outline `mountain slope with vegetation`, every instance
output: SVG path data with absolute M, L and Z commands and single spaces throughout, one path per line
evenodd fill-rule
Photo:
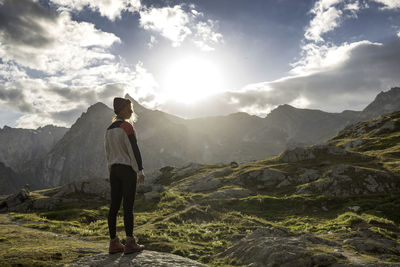
M 296 263 L 305 266 L 329 266 L 335 264 L 346 266 L 391 266 L 400 264 L 400 153 L 400 111 L 376 119 L 351 125 L 324 143 L 303 148 L 296 148 L 285 151 L 278 156 L 240 164 L 203 164 L 191 163 L 182 168 L 167 166 L 148 174 L 147 182 L 139 187 L 135 204 L 135 234 L 148 250 L 171 253 L 190 258 L 210 266 L 238 266 L 252 264 L 256 266 L 290 266 Z M 108 183 L 107 179 L 89 179 L 54 188 L 31 192 L 21 204 L 10 198 L 0 203 L 0 208 L 9 212 L 11 223 L 22 224 L 26 227 L 74 237 L 92 244 L 107 244 Z M 49 257 L 55 253 L 38 245 L 42 254 L 28 254 L 25 248 L 20 248 L 20 253 L 28 255 L 26 263 L 37 262 L 39 257 L 46 259 L 42 263 L 54 264 L 73 261 L 78 255 L 69 253 L 75 248 L 62 246 L 57 257 Z M 17 264 L 15 259 L 7 257 L 12 237 L 5 232 L 1 246 L 0 262 L 7 264 Z M 124 237 L 121 212 L 117 224 L 118 235 Z

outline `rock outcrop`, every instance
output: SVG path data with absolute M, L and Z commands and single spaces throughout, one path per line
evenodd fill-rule
M 5 125 L 0 131 L 0 162 L 3 162 L 7 166 L 11 168 L 16 172 L 19 172 L 22 167 L 29 161 L 36 160 L 48 153 L 52 148 L 64 135 L 67 132 L 68 128 L 49 125 L 35 129 L 12 128 Z
M 107 254 L 98 254 L 86 257 L 81 258 L 76 262 L 67 266 L 71 267 L 108 267 L 121 266 L 144 267 L 205 267 L 207 266 L 193 260 L 169 253 L 165 253 L 153 251 L 144 250 L 143 252 L 125 255 L 123 254 L 115 254 L 111 255 Z
M 299 188 L 296 192 L 298 194 L 322 194 L 328 196 L 344 196 L 379 193 L 395 191 L 400 189 L 400 184 L 399 179 L 392 174 L 384 171 L 376 170 L 343 164 L 331 166 L 318 180 L 310 182 Z
M 365 229 L 358 235 L 353 235 L 342 241 L 332 241 L 327 239 L 321 238 L 309 233 L 298 234 L 290 232 L 288 229 L 280 227 L 264 227 L 256 230 L 219 255 L 219 257 L 226 257 L 239 259 L 243 263 L 253 267 L 284 266 L 300 266 L 305 267 L 310 266 L 394 266 L 391 264 L 368 262 L 359 256 L 359 253 L 375 255 L 380 252 L 382 260 L 400 255 L 400 248 L 396 242 L 378 234 Z M 342 244 L 352 245 L 356 251 L 342 248 Z

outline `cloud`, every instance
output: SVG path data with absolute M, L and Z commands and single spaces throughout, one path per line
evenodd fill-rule
M 13 105 L 11 106 L 17 107 L 18 110 L 22 112 L 31 112 L 34 110 L 30 104 L 27 101 L 22 91 L 15 88 L 9 89 L 7 89 L 2 86 L 0 86 L 0 100 L 8 102 L 8 105 Z
M 112 106 L 112 99 L 116 96 L 123 96 L 127 91 L 134 97 L 150 104 L 155 102 L 153 89 L 156 84 L 154 78 L 145 68 L 142 63 L 132 67 L 119 58 L 115 57 L 110 51 L 113 44 L 121 42 L 119 38 L 111 33 L 103 32 L 90 23 L 73 21 L 68 11 L 62 10 L 57 12 L 49 10 L 41 6 L 38 2 L 26 0 L 7 0 L 0 2 L 0 13 L 5 15 L 0 17 L 0 105 L 12 111 L 25 113 L 18 119 L 16 127 L 35 128 L 48 124 L 52 124 L 69 127 L 76 117 L 90 105 L 100 101 Z
M 153 31 L 158 32 L 164 37 L 172 41 L 172 45 L 175 47 L 179 46 L 187 36 L 191 34 L 192 32 L 188 26 L 190 19 L 189 15 L 184 11 L 180 5 L 175 5 L 174 7 L 170 7 L 156 8 L 153 7 L 140 11 L 140 24 L 144 29 Z
M 400 8 L 400 2 L 397 0 L 372 0 L 383 5 L 382 9 L 396 9 Z
M 309 13 L 314 14 L 314 18 L 310 22 L 310 24 L 306 30 L 305 34 L 305 38 L 309 40 L 316 41 L 316 42 L 323 41 L 322 34 L 330 31 L 339 26 L 339 20 L 343 12 L 340 10 L 334 7 L 334 5 L 340 3 L 342 0 L 321 0 L 316 2 L 314 6 Z
M 150 41 L 147 43 L 147 47 L 150 49 L 154 47 L 154 45 L 158 43 L 158 42 L 155 36 L 151 35 L 150 37 Z
M 207 22 L 198 22 L 196 26 L 196 30 L 195 39 L 194 41 L 196 45 L 204 51 L 212 51 L 214 50 L 213 46 L 223 42 L 223 38 L 222 34 L 215 32 L 214 33 L 214 28 L 216 28 L 216 23 L 218 22 L 211 20 L 207 20 Z
M 68 12 L 62 12 L 58 14 L 44 8 L 37 3 L 27 0 L 5 0 L 0 7 L 0 12 L 5 16 L 1 16 L 0 37 L 0 57 L 5 62 L 14 62 L 22 66 L 41 71 L 51 75 L 60 72 L 77 71 L 89 66 L 114 59 L 113 55 L 106 51 L 112 44 L 120 42 L 120 39 L 112 33 L 103 32 L 95 28 L 93 24 L 85 22 L 77 22 L 72 20 Z
M 204 14 L 194 9 L 195 5 L 187 5 L 183 4 L 170 7 L 169 6 L 160 8 L 153 7 L 147 8 L 143 8 L 139 11 L 140 15 L 140 26 L 145 29 L 158 33 L 165 38 L 171 41 L 174 48 L 180 46 L 189 36 L 196 46 L 205 51 L 210 51 L 215 50 L 214 46 L 223 42 L 223 34 L 216 32 L 217 25 L 217 21 L 209 20 L 203 21 Z
M 102 16 L 106 17 L 111 20 L 114 20 L 121 17 L 121 13 L 124 11 L 131 12 L 135 12 L 139 10 L 141 6 L 140 0 L 49 0 L 53 3 L 59 6 L 61 10 L 74 10 L 79 11 L 83 10 L 83 8 L 87 7 L 95 11 L 99 12 Z
M 345 59 L 339 63 L 331 66 L 330 68 L 326 69 L 306 75 L 299 75 L 283 78 L 275 81 L 249 85 L 241 92 L 235 95 L 237 105 L 243 109 L 249 107 L 253 109 L 252 114 L 259 115 L 268 113 L 272 106 L 276 106 L 280 104 L 291 103 L 303 108 L 308 108 L 321 109 L 325 111 L 338 112 L 346 109 L 361 110 L 382 90 L 387 90 L 400 84 L 400 78 L 398 74 L 400 69 L 400 40 L 396 40 L 386 44 L 373 43 L 365 41 L 347 45 L 345 49 L 337 48 L 335 49 L 346 54 Z M 249 98 L 248 93 L 253 97 Z

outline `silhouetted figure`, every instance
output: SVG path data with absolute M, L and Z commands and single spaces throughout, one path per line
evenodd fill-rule
M 136 191 L 136 184 L 143 182 L 145 177 L 143 170 L 141 154 L 137 142 L 136 133 L 131 123 L 127 121 L 134 114 L 132 102 L 128 99 L 116 97 L 113 102 L 114 111 L 116 115 L 112 118 L 112 123 L 107 129 L 105 133 L 104 143 L 108 167 L 110 176 L 111 196 L 111 203 L 108 218 L 108 223 L 110 238 L 109 249 L 109 253 L 123 252 L 126 254 L 143 250 L 144 246 L 137 243 L 133 235 L 133 230 L 134 220 L 133 209 Z M 117 214 L 123 199 L 124 224 L 127 240 L 124 246 L 116 235 L 116 226 Z

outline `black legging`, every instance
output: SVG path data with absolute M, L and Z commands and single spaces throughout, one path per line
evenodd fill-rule
M 123 199 L 124 219 L 124 224 L 126 236 L 130 237 L 133 236 L 133 226 L 134 222 L 133 209 L 136 191 L 137 173 L 133 170 L 131 166 L 122 164 L 113 164 L 111 168 L 110 174 L 111 196 L 111 203 L 109 212 L 108 217 L 108 223 L 110 238 L 113 239 L 116 237 L 116 224 L 117 214 L 121 204 L 121 200 Z

